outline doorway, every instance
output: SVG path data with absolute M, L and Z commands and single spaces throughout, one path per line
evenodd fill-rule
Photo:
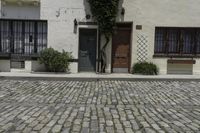
M 133 26 L 125 25 L 119 26 L 121 25 L 119 25 L 116 31 L 113 35 L 112 39 L 112 72 L 115 73 L 126 73 L 130 72 L 130 61 L 131 59 L 130 52 L 131 46 L 130 48 L 131 36 L 131 27 Z
M 96 57 L 97 41 L 97 30 L 95 29 L 80 29 L 79 34 L 79 65 L 79 72 L 95 72 L 96 70 Z

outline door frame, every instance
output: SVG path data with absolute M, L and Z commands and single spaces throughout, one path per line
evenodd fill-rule
M 98 37 L 99 33 L 98 28 L 95 26 L 87 27 L 89 26 L 85 27 L 79 27 L 78 30 L 78 63 L 77 61 L 78 65 L 78 70 L 79 74 L 81 71 L 80 72 L 80 67 L 79 66 L 80 66 L 79 62 L 80 52 L 80 34 L 81 36 L 80 31 L 83 30 L 96 30 L 96 36 L 97 34 L 96 39 L 96 54 L 95 52 L 96 56 L 95 63 L 96 61 L 95 67 L 95 71 L 93 72 L 97 72 L 98 68 L 98 61 L 99 49 L 98 51 L 99 47 L 99 40 L 98 42 L 99 38 L 99 35 Z
M 126 30 L 130 30 L 130 34 L 129 45 L 129 54 L 128 69 L 128 73 L 131 73 L 131 65 L 132 67 L 131 63 L 132 61 L 131 62 L 132 58 L 132 41 L 133 27 L 133 22 L 125 22 L 121 23 L 117 23 L 117 28 L 114 30 L 121 29 Z M 111 55 L 111 73 L 113 73 L 113 45 L 114 45 L 112 40 Z M 112 38 L 113 40 L 113 35 Z

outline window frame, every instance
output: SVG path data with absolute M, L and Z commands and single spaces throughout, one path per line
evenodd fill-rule
M 155 27 L 154 47 L 154 53 L 153 57 L 172 57 L 185 58 L 189 58 L 200 57 L 200 27 Z M 176 31 L 178 35 L 177 36 L 178 38 L 176 43 L 177 51 L 175 52 L 170 52 L 169 49 L 169 30 L 174 30 Z M 182 35 L 183 36 L 183 32 L 184 34 L 191 32 L 191 35 L 190 35 L 192 39 L 191 40 L 192 43 L 188 43 L 190 44 L 189 47 L 191 48 L 191 51 L 189 53 L 185 52 L 184 53 L 183 47 L 185 47 L 184 44 L 188 47 L 188 46 L 186 43 L 186 34 L 184 39 L 184 38 L 181 41 L 181 37 Z M 159 30 L 164 35 L 159 35 Z M 163 36 L 162 39 L 159 40 L 159 36 Z M 161 43 L 162 44 L 161 47 L 162 48 L 158 47 Z M 197 41 L 197 36 L 199 36 L 199 38 Z M 162 49 L 161 50 L 161 51 L 158 50 Z M 198 47 L 198 51 L 197 49 Z M 187 52 L 187 49 L 186 50 Z
M 28 19 L 7 19 L 1 18 L 0 21 L 0 59 L 10 59 L 14 56 L 18 56 L 21 59 L 36 59 L 39 57 L 39 53 L 38 48 L 43 47 L 43 48 L 47 48 L 48 46 L 48 21 L 46 20 L 40 20 L 32 19 L 34 20 Z M 23 39 L 20 40 L 22 44 L 19 45 L 23 45 L 23 49 L 22 47 L 23 52 L 21 53 L 16 53 L 13 51 L 14 41 L 18 41 L 18 40 L 14 40 L 13 30 L 14 24 L 15 23 L 17 24 L 18 22 L 22 24 L 22 29 L 18 32 L 22 32 L 17 37 L 18 39 L 21 38 Z M 8 34 L 8 38 L 7 40 L 9 41 L 7 45 L 9 45 L 8 50 L 9 48 L 8 52 L 3 50 L 2 47 L 3 46 L 5 45 L 3 41 L 5 41 L 5 37 L 4 39 L 3 36 L 4 32 L 2 28 L 1 30 L 1 25 L 5 23 L 5 21 L 8 25 L 8 30 L 6 34 Z M 46 40 L 45 43 L 41 44 L 41 46 L 37 43 L 39 43 L 38 37 L 39 38 L 40 33 L 38 31 L 38 24 L 41 23 L 46 26 L 46 31 L 43 32 L 42 39 L 44 35 Z M 34 31 L 35 32 L 31 32 L 29 28 L 27 33 L 25 30 L 26 27 L 25 24 L 31 24 L 31 23 L 35 25 L 32 27 Z M 33 51 L 32 49 L 31 51 L 29 47 L 29 49 L 28 53 L 23 51 L 25 50 L 24 49 L 26 45 L 27 45 L 30 47 L 34 47 Z M 26 44 L 25 39 L 27 40 L 26 36 L 28 35 L 30 40 L 30 35 L 32 38 L 32 42 L 29 41 L 29 43 L 30 44 Z M 14 28 L 18 28 L 20 27 L 16 27 Z M 28 27 L 31 28 L 30 26 Z M 17 45 L 16 43 L 15 45 Z

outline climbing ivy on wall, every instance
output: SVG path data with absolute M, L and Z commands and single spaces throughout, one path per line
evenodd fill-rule
M 100 51 L 101 65 L 101 72 L 105 72 L 107 56 L 105 51 L 108 44 L 113 33 L 115 25 L 116 25 L 116 18 L 118 10 L 119 0 L 88 0 L 88 1 L 90 5 L 91 11 L 94 18 L 96 20 L 99 27 L 99 30 L 100 34 L 104 35 L 104 36 L 106 40 L 105 44 L 103 46 Z

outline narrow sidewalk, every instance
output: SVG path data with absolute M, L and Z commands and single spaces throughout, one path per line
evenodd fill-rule
M 74 74 L 58 73 L 39 72 L 30 73 L 24 72 L 23 72 L 0 72 L 0 77 L 3 78 L 40 78 L 57 79 L 61 78 L 59 79 L 119 79 L 124 80 L 122 79 L 133 80 L 146 80 L 144 79 L 151 80 L 200 80 L 200 75 L 158 75 L 152 76 L 127 74 L 105 74 L 87 73 L 78 73 Z

